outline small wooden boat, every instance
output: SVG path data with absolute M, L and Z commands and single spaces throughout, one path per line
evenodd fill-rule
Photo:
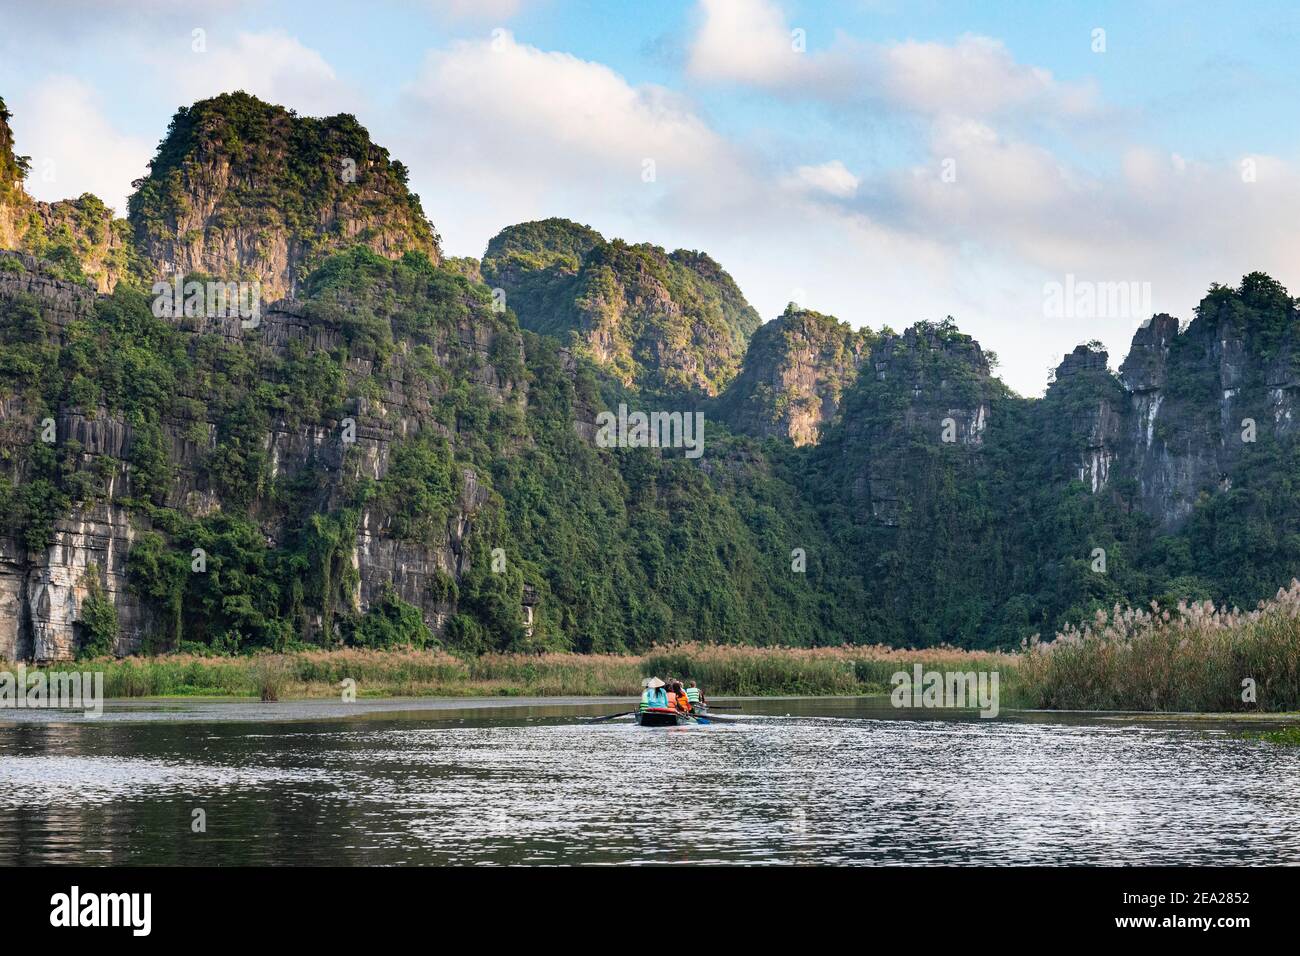
M 638 725 L 645 727 L 660 727 L 685 725 L 708 722 L 706 717 L 702 720 L 694 715 L 685 713 L 667 708 L 646 708 L 637 712 L 634 716 Z

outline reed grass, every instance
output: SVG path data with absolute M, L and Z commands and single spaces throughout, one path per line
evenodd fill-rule
M 1292 711 L 1300 709 L 1300 581 L 1295 581 L 1251 612 L 1215 607 L 1211 602 L 1181 604 L 1174 610 L 1114 608 L 1110 614 L 1099 612 L 1091 624 L 1065 631 L 1049 644 L 1032 639 L 1024 645 L 1020 661 L 1020 684 L 1030 706 L 1058 709 L 1185 711 Z
M 152 696 L 212 696 L 253 697 L 269 701 L 297 697 L 329 697 L 339 695 L 344 679 L 355 680 L 359 696 L 634 696 L 640 693 L 642 677 L 652 675 L 696 680 L 711 696 L 868 694 L 887 690 L 890 675 L 920 661 L 927 669 L 960 670 L 1014 669 L 1015 655 L 941 648 L 911 651 L 875 646 L 798 649 L 685 644 L 655 649 L 644 656 L 558 654 L 491 654 L 464 659 L 441 651 L 342 649 L 233 657 L 180 654 L 147 657 L 107 658 L 57 665 L 53 668 L 104 671 L 106 695 L 114 698 Z
M 359 696 L 635 696 L 645 675 L 696 680 L 709 696 L 850 695 L 888 692 L 893 674 L 921 665 L 923 671 L 999 672 L 1002 706 L 1052 709 L 1221 712 L 1300 710 L 1300 580 L 1248 613 L 1204 603 L 1180 606 L 1174 610 L 1114 608 L 1083 627 L 1060 632 L 1053 641 L 1028 640 L 1018 653 L 963 650 L 945 646 L 912 650 L 869 645 L 809 649 L 689 644 L 653 648 L 647 655 L 492 654 L 467 659 L 436 650 L 316 650 L 244 657 L 175 655 L 100 659 L 57 665 L 58 669 L 104 671 L 107 697 L 226 696 L 264 699 L 338 696 L 344 679 L 354 680 Z M 1243 680 L 1254 681 L 1255 701 L 1243 700 Z
M 921 664 L 924 670 L 953 671 L 1000 671 L 1003 678 L 1013 675 L 1017 655 L 984 651 L 969 651 L 943 646 L 915 651 L 875 645 L 844 646 L 809 649 L 688 644 L 654 650 L 642 659 L 642 673 L 696 680 L 709 694 L 718 696 L 805 695 L 813 696 L 880 693 L 891 689 L 890 678 L 899 671 L 911 671 L 914 665 Z

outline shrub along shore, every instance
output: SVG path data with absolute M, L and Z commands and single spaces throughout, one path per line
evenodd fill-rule
M 352 649 L 320 650 L 244 656 L 200 656 L 189 654 L 83 660 L 47 668 L 104 672 L 107 697 L 188 696 L 227 696 L 272 699 L 337 697 L 344 679 L 355 680 L 358 697 L 417 696 L 634 696 L 640 694 L 642 677 L 653 674 L 694 679 L 712 696 L 794 695 L 817 696 L 870 694 L 888 690 L 890 675 L 920 662 L 926 669 L 1007 672 L 1014 668 L 1016 655 L 938 648 L 912 652 L 879 647 L 800 649 L 721 646 L 691 644 L 662 649 L 638 656 L 563 654 L 490 654 L 462 658 L 441 651 Z
M 344 679 L 354 680 L 358 696 L 636 696 L 642 677 L 653 674 L 694 679 L 712 696 L 857 695 L 890 692 L 892 676 L 899 671 L 998 672 L 1002 707 L 1086 710 L 1235 712 L 1300 711 L 1300 582 L 1296 581 L 1250 613 L 1193 603 L 1171 610 L 1118 608 L 1050 641 L 1028 640 L 1018 652 L 968 651 L 945 646 L 911 650 L 869 645 L 809 649 L 690 644 L 654 649 L 644 655 L 502 654 L 462 657 L 435 650 L 379 650 L 350 648 L 222 657 L 187 654 L 83 660 L 48 669 L 104 671 L 107 697 L 188 696 L 252 697 L 267 700 L 338 696 Z

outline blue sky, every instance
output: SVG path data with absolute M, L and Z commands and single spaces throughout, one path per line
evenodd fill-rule
M 680 0 L 656 3 L 549 0 L 385 0 L 375 3 L 112 0 L 97 4 L 6 1 L 0 41 L 0 92 L 13 110 L 18 149 L 35 159 L 30 192 L 47 201 L 91 190 L 120 208 L 178 104 L 238 87 L 312 115 L 350 110 L 412 171 L 412 181 L 450 254 L 479 255 L 491 234 L 514 221 L 561 214 L 630 240 L 706 250 L 727 268 L 767 319 L 792 299 L 858 325 L 902 327 L 949 314 L 1000 356 L 1002 377 L 1024 394 L 1041 392 L 1048 368 L 1079 341 L 1102 338 L 1118 364 L 1139 321 L 1137 306 L 1057 317 L 1044 304 L 1051 283 L 1134 284 L 1136 302 L 1186 318 L 1208 285 L 1263 268 L 1300 293 L 1300 112 L 1294 92 L 1300 85 L 1300 14 L 1288 3 L 1221 4 L 1158 2 L 1068 4 L 757 0 Z M 194 30 L 203 30 L 204 50 L 193 50 Z

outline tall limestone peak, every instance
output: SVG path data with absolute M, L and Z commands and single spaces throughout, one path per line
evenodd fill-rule
M 1168 529 L 1184 523 L 1207 493 L 1231 490 L 1237 470 L 1258 458 L 1262 450 L 1293 439 L 1300 424 L 1300 313 L 1286 289 L 1270 276 L 1257 272 L 1245 276 L 1238 287 L 1213 285 L 1185 329 L 1170 315 L 1158 315 L 1138 330 L 1120 372 L 1130 402 L 1125 471 L 1135 479 L 1138 504 Z
M 26 222 L 34 205 L 23 189 L 23 183 L 28 167 L 28 158 L 16 155 L 14 148 L 14 138 L 9 121 L 13 115 L 0 97 L 0 248 L 12 249 L 17 247 L 22 234 L 26 231 Z
M 823 429 L 836 417 L 844 390 L 852 385 L 877 336 L 868 329 L 856 330 L 832 316 L 801 308 L 792 302 L 782 315 L 758 328 L 751 340 L 739 376 L 730 384 L 719 405 L 722 416 L 738 429 L 760 437 L 781 436 L 800 446 L 816 444 Z
M 563 336 L 571 328 L 573 296 L 577 276 L 588 253 L 606 241 L 602 235 L 590 227 L 561 217 L 510 225 L 491 239 L 481 262 L 482 279 L 490 286 L 507 291 L 507 301 L 524 327 L 539 333 Z
M 299 283 L 332 252 L 361 243 L 391 260 L 409 251 L 423 251 L 435 263 L 440 260 L 439 239 L 424 214 L 418 197 L 407 188 L 407 169 L 371 140 L 365 128 L 349 113 L 320 119 L 305 117 L 242 92 L 220 95 L 177 110 L 146 175 L 129 201 L 129 217 L 140 252 L 163 274 L 201 272 L 227 280 L 259 280 L 265 300 L 294 294 Z
M 714 260 L 702 252 L 679 250 L 669 253 L 656 245 L 608 241 L 589 227 L 558 218 L 510 226 L 490 242 L 481 266 L 485 282 L 505 291 L 507 302 L 525 328 L 568 341 L 628 385 L 712 396 L 717 395 L 738 372 L 748 339 L 762 322 L 729 274 Z
M 13 114 L 8 110 L 3 97 L 0 97 L 0 193 L 22 182 L 26 169 L 27 158 L 15 155 L 13 134 L 9 121 Z
M 1118 377 L 1110 371 L 1107 352 L 1101 342 L 1095 340 L 1078 346 L 1057 366 L 1043 400 L 1035 405 L 1037 444 L 1050 465 L 1049 473 L 1057 478 L 1064 476 L 1080 481 L 1094 494 L 1107 488 L 1118 453 L 1127 405 L 1125 391 Z
M 814 458 L 831 471 L 841 471 L 838 483 L 851 499 L 857 512 L 885 526 L 895 526 L 920 477 L 914 459 L 938 454 L 948 468 L 954 455 L 962 459 L 981 450 L 990 421 L 992 402 L 1008 392 L 991 374 L 989 359 L 974 338 L 960 332 L 950 319 L 940 323 L 920 322 L 900 334 L 883 333 L 853 386 L 845 394 L 838 422 L 826 430 Z
M 0 97 L 0 248 L 20 251 L 47 260 L 54 275 L 66 280 L 93 283 L 99 292 L 110 292 L 123 277 L 138 269 L 139 264 L 133 254 L 126 221 L 115 218 L 113 210 L 92 194 L 86 193 L 77 198 L 50 203 L 33 200 L 22 185 L 29 168 L 28 157 L 17 155 L 9 121 L 12 115 Z

